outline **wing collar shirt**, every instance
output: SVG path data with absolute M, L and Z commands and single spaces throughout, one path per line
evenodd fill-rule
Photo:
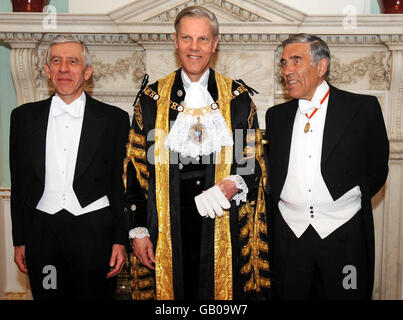
M 321 104 L 320 102 L 329 90 L 328 84 L 324 80 L 318 87 L 311 101 L 300 99 L 294 123 L 287 177 L 280 196 L 279 209 L 284 219 L 298 239 L 311 224 L 322 239 L 326 237 L 353 217 L 361 208 L 361 192 L 359 186 L 354 187 L 334 202 L 321 174 L 321 161 L 323 134 L 329 96 Z M 308 119 L 305 114 L 311 115 L 315 108 L 319 108 L 309 121 L 310 125 L 309 131 L 305 133 L 304 129 Z
M 80 97 L 68 105 L 56 94 L 52 99 L 50 108 L 46 138 L 45 183 L 44 192 L 36 208 L 49 214 L 54 214 L 63 209 L 64 209 L 76 216 L 103 208 L 108 206 L 109 202 L 106 195 L 85 207 L 81 207 L 77 197 L 73 189 L 73 182 L 83 120 L 86 101 L 86 94 L 83 92 Z

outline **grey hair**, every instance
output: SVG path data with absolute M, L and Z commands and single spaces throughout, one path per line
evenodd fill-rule
M 317 65 L 321 59 L 325 58 L 328 62 L 327 71 L 326 69 L 325 78 L 329 77 L 331 61 L 330 51 L 328 45 L 322 39 L 315 35 L 303 33 L 292 35 L 281 44 L 282 50 L 288 45 L 294 43 L 310 43 L 310 57 L 313 64 Z
M 212 33 L 214 37 L 217 37 L 219 32 L 219 26 L 218 21 L 214 13 L 200 6 L 191 6 L 185 8 L 180 11 L 176 17 L 174 25 L 176 33 L 178 33 L 179 24 L 181 19 L 186 16 L 193 17 L 207 17 L 210 21 L 211 23 Z
M 51 42 L 47 51 L 46 58 L 46 62 L 49 67 L 50 65 L 50 54 L 51 48 L 53 45 L 65 43 L 76 43 L 80 44 L 83 50 L 83 55 L 85 59 L 85 66 L 86 68 L 90 66 L 91 64 L 91 58 L 87 45 L 72 35 L 66 35 L 62 34 L 57 36 L 56 36 Z

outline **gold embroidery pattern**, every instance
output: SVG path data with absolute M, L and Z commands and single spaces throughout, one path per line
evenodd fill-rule
M 137 144 L 143 147 L 147 146 L 146 145 L 146 140 L 144 136 L 136 133 L 134 130 L 135 129 L 131 129 L 129 133 L 129 142 Z
M 155 148 L 154 152 L 155 160 L 156 198 L 156 203 L 158 215 L 158 238 L 156 252 L 156 261 L 155 265 L 157 300 L 170 300 L 174 299 L 173 281 L 172 258 L 171 226 L 170 217 L 170 207 L 169 184 L 169 152 L 164 145 L 166 136 L 169 130 L 169 101 L 171 90 L 175 77 L 175 73 L 172 73 L 158 82 L 158 90 L 159 94 L 157 104 L 157 109 L 155 143 Z
M 265 189 L 267 185 L 267 177 L 268 175 L 266 165 L 264 158 L 263 140 L 261 131 L 260 129 L 256 129 L 256 158 L 261 168 L 262 176 L 261 175 L 262 180 L 262 184 Z
M 130 268 L 130 272 L 132 276 L 131 284 L 132 292 L 132 300 L 151 300 L 155 298 L 154 287 L 154 280 L 152 271 L 147 268 L 141 264 L 134 254 L 131 254 L 130 257 L 131 266 Z
M 229 215 L 229 211 L 225 210 L 224 216 L 215 219 L 214 242 L 214 298 L 217 300 L 231 300 L 233 297 L 233 291 L 232 256 L 232 252 Z M 215 74 L 218 92 L 218 103 L 221 107 L 221 112 L 227 123 L 229 129 L 231 130 L 231 121 L 230 104 L 235 95 L 231 91 L 232 80 L 216 72 Z M 222 147 L 221 154 L 217 154 L 216 160 L 215 183 L 229 176 L 232 163 L 232 147 Z
M 267 174 L 263 154 L 262 136 L 260 129 L 256 129 L 256 159 L 261 169 L 262 173 L 259 183 L 258 197 L 256 202 L 248 202 L 241 207 L 239 211 L 239 218 L 241 221 L 246 215 L 246 224 L 241 229 L 240 236 L 242 240 L 248 238 L 248 242 L 242 247 L 241 254 L 245 257 L 249 257 L 249 261 L 241 268 L 241 273 L 250 277 L 243 288 L 245 292 L 251 291 L 260 292 L 264 288 L 270 288 L 271 284 L 270 279 L 261 274 L 264 272 L 269 272 L 270 267 L 268 260 L 262 259 L 261 252 L 268 253 L 268 244 L 266 240 L 262 239 L 261 233 L 267 238 L 266 210 L 264 189 L 267 181 Z
M 130 145 L 128 146 L 127 147 L 128 151 L 127 153 L 129 154 L 130 158 L 135 158 L 140 159 L 144 161 L 146 160 L 146 153 L 144 149 L 142 149 L 132 146 L 134 145 Z
M 251 109 L 248 119 L 249 130 L 252 127 L 255 114 L 256 114 L 256 106 L 252 100 L 251 101 Z
M 140 98 L 136 103 L 136 104 L 134 108 L 134 116 L 136 120 L 138 127 L 142 130 L 143 130 L 143 126 L 142 111 L 140 100 Z
M 145 192 L 145 198 L 148 199 L 148 180 L 149 174 L 146 162 L 146 154 L 145 150 L 146 146 L 146 140 L 144 136 L 138 133 L 132 128 L 129 133 L 128 142 L 126 145 L 126 156 L 123 163 L 123 177 L 122 175 L 125 191 L 127 188 L 127 168 L 130 161 L 136 171 L 136 177 L 140 184 L 140 186 Z M 131 280 L 130 285 L 132 289 L 132 300 L 149 300 L 155 298 L 154 287 L 154 279 L 153 272 L 149 270 L 141 264 L 132 251 L 129 255 L 130 263 L 130 270 Z M 142 119 L 141 107 L 138 101 L 135 108 L 135 119 L 139 127 L 142 131 L 142 122 L 138 119 Z
M 125 191 L 127 187 L 127 166 L 131 161 L 136 171 L 136 176 L 140 184 L 141 188 L 145 190 L 145 196 L 147 199 L 148 183 L 148 177 L 149 175 L 146 163 L 146 154 L 145 150 L 146 142 L 145 137 L 135 132 L 132 128 L 129 133 L 129 140 L 126 146 L 126 156 L 123 163 L 123 173 L 122 177 L 124 185 Z
M 145 149 L 146 143 L 145 137 L 137 133 L 135 133 L 134 129 L 131 129 L 129 135 L 129 140 L 126 146 L 126 157 L 123 163 L 124 168 L 122 177 L 123 179 L 125 190 L 127 187 L 127 167 L 129 162 L 133 162 L 132 163 L 136 171 L 136 176 L 140 184 L 141 188 L 145 190 L 145 196 L 147 199 L 148 185 L 148 179 L 149 175 L 148 170 L 146 163 L 146 153 Z
M 256 139 L 255 134 L 255 130 L 253 130 L 253 133 L 248 133 L 246 137 L 246 146 L 244 147 L 243 154 L 243 158 L 239 160 L 239 164 L 243 164 L 245 162 L 249 159 L 255 159 L 256 154 L 256 150 L 255 139 Z

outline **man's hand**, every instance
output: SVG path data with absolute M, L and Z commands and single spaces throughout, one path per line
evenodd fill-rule
M 203 192 L 194 198 L 197 209 L 200 215 L 204 217 L 209 217 L 214 220 L 216 216 L 221 217 L 224 213 L 223 209 L 229 209 L 231 205 L 227 198 L 226 198 L 224 194 L 218 186 L 219 185 L 214 185 L 214 186 Z
M 107 275 L 107 278 L 110 278 L 119 274 L 122 270 L 126 261 L 126 249 L 124 245 L 118 244 L 113 244 L 111 257 L 110 262 L 110 267 L 113 268 Z
M 26 274 L 28 273 L 28 272 L 25 259 L 25 245 L 20 245 L 22 246 L 15 246 L 14 249 L 14 260 L 20 271 Z
M 223 179 L 217 183 L 217 185 L 221 190 L 226 198 L 230 201 L 238 192 L 238 188 L 236 186 L 235 182 L 229 179 Z
M 133 249 L 134 253 L 141 263 L 150 269 L 155 270 L 154 263 L 155 265 L 155 259 L 152 242 L 151 241 L 149 237 L 145 237 L 140 239 L 135 237 L 134 239 L 133 237 Z

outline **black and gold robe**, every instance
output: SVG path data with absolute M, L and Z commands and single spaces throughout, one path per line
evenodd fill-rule
M 200 299 L 216 299 L 220 300 L 241 299 L 265 299 L 270 286 L 268 255 L 266 208 L 264 190 L 267 178 L 263 153 L 261 132 L 258 127 L 256 108 L 244 85 L 228 78 L 210 69 L 208 89 L 212 97 L 218 104 L 221 112 L 233 134 L 235 145 L 230 147 L 223 147 L 220 153 L 210 155 L 213 161 L 208 164 L 205 179 L 205 191 L 217 182 L 231 175 L 238 174 L 237 169 L 243 168 L 242 176 L 249 189 L 246 203 L 242 202 L 237 207 L 235 201 L 231 201 L 231 208 L 220 218 L 202 220 L 202 228 L 200 253 L 203 257 L 200 268 L 200 281 L 203 285 L 200 289 L 199 295 Z M 155 274 L 155 281 L 146 278 L 147 271 L 137 263 L 132 267 L 134 298 L 138 299 L 154 297 L 158 299 L 183 299 L 183 278 L 180 225 L 180 192 L 187 192 L 178 188 L 178 163 L 172 163 L 170 151 L 165 148 L 165 139 L 169 131 L 170 121 L 175 121 L 178 113 L 177 106 L 184 100 L 185 94 L 180 69 L 144 88 L 139 99 L 134 108 L 134 117 L 127 147 L 127 156 L 124 163 L 124 179 L 126 190 L 126 208 L 133 218 L 131 227 L 146 227 L 149 231 L 156 255 Z M 241 148 L 237 142 L 236 136 L 242 140 Z M 154 291 L 146 290 L 155 283 Z

